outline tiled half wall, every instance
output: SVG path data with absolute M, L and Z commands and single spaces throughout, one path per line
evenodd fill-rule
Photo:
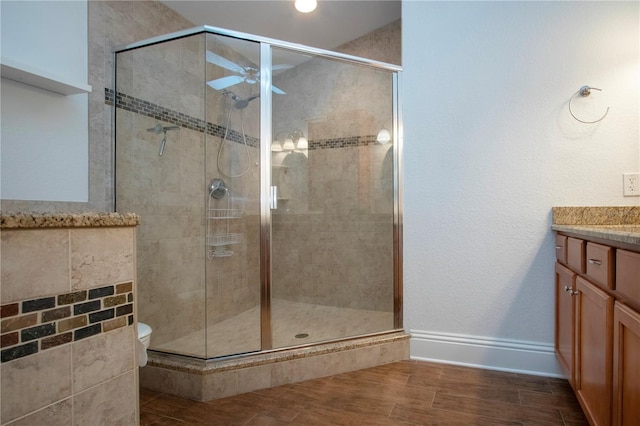
M 134 256 L 135 226 L 116 226 L 68 228 L 50 227 L 57 219 L 45 220 L 39 228 L 4 227 L 7 215 L 3 215 L 1 235 L 1 321 L 2 358 L 1 366 L 1 425 L 15 425 L 138 424 L 138 381 L 136 357 Z

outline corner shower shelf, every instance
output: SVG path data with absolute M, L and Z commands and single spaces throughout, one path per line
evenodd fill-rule
M 209 253 L 210 258 L 215 257 L 229 257 L 233 255 L 234 253 L 233 251 L 226 248 L 227 247 L 223 247 L 221 248 L 217 248 L 209 252 L 210 254 Z
M 208 219 L 220 220 L 223 219 L 234 219 L 241 218 L 245 212 L 239 209 L 208 209 L 208 216 L 207 214 Z
M 233 244 L 237 244 L 241 242 L 242 238 L 242 234 L 238 233 L 226 233 L 222 234 L 207 235 L 207 245 L 211 247 L 219 247 Z

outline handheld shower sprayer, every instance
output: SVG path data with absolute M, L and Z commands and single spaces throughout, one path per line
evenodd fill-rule
M 181 127 L 177 126 L 164 126 L 160 123 L 157 123 L 155 127 L 147 129 L 148 132 L 152 132 L 158 134 L 163 133 L 164 137 L 160 143 L 159 154 L 159 156 L 162 156 L 163 154 L 166 143 L 167 137 L 166 135 L 168 130 L 177 130 Z

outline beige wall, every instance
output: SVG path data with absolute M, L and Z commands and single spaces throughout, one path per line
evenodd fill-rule
M 134 227 L 105 228 L 3 229 L 1 235 L 2 269 L 2 304 L 1 425 L 138 424 L 138 381 L 135 345 L 137 336 L 134 319 L 135 231 Z

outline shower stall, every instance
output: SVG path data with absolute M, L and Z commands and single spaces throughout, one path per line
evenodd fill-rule
M 115 110 L 115 204 L 117 211 L 133 211 L 141 216 L 137 232 L 137 319 L 152 326 L 151 352 L 214 362 L 244 355 L 272 353 L 402 330 L 400 161 L 399 66 L 211 27 L 200 27 L 120 47 L 115 52 L 115 91 L 107 91 Z

